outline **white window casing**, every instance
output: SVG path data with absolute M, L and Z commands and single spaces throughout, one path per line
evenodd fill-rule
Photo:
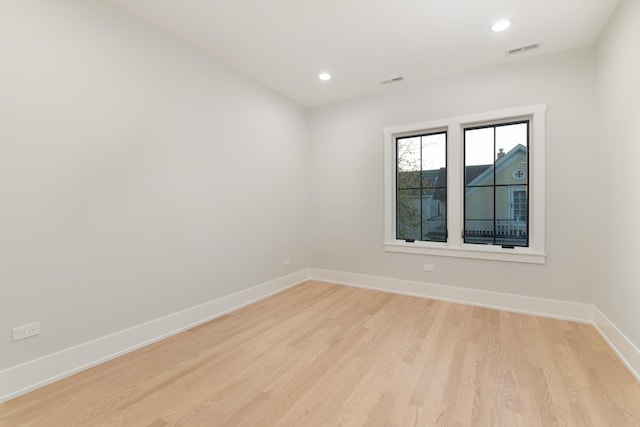
M 384 251 L 429 255 L 540 264 L 544 264 L 546 259 L 545 245 L 545 123 L 546 103 L 409 124 L 384 128 Z M 463 128 L 472 125 L 509 121 L 519 119 L 530 119 L 529 173 L 529 247 L 506 248 L 496 245 L 467 244 L 463 242 L 462 234 L 464 229 L 464 183 Z M 447 218 L 448 238 L 446 242 L 432 242 L 422 241 L 408 242 L 396 239 L 396 137 L 447 129 Z

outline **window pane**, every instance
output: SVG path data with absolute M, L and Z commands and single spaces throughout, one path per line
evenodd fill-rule
M 494 159 L 493 157 L 494 147 L 494 127 L 485 127 L 487 128 L 467 129 L 465 131 L 465 165 L 492 164 Z
M 410 239 L 421 240 L 421 190 L 399 190 L 397 192 L 397 239 L 405 240 Z
M 494 127 L 489 128 L 471 129 L 465 130 L 464 142 L 465 158 L 465 185 L 493 185 L 494 144 Z
M 417 171 L 421 170 L 421 137 L 407 137 L 405 138 L 398 138 L 397 143 L 397 169 L 399 172 L 410 171 Z
M 397 185 L 398 189 L 421 189 L 421 171 L 399 171 L 397 178 Z
M 477 165 L 469 166 L 465 167 L 465 185 L 476 186 L 493 186 L 493 165 L 489 164 L 490 165 Z
M 421 170 L 421 142 L 420 137 L 411 137 L 409 138 L 401 138 L 397 140 L 397 189 L 420 188 Z
M 438 134 L 426 135 L 422 137 L 422 170 L 434 170 L 446 167 L 446 133 L 440 133 Z
M 446 192 L 444 188 L 431 189 L 423 190 L 422 205 L 422 240 L 435 241 L 446 241 L 447 236 L 446 223 Z
M 528 153 L 527 146 L 528 127 L 527 122 L 496 127 L 496 185 L 527 184 L 527 157 Z
M 494 243 L 494 187 L 467 187 L 465 190 L 465 224 L 464 241 L 467 243 Z

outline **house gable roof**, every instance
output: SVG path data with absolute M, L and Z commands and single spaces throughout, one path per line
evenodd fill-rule
M 491 167 L 493 165 L 476 165 L 472 166 L 465 167 L 465 180 L 467 186 L 477 186 L 493 177 L 493 171 Z M 521 144 L 515 146 L 502 157 L 498 159 L 495 163 L 496 174 L 503 169 L 515 159 L 517 155 L 522 154 L 526 156 L 526 148 Z

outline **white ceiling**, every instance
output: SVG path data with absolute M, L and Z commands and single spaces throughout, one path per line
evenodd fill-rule
M 305 106 L 318 106 L 461 71 L 592 45 L 620 0 L 231 0 L 106 0 L 206 52 L 223 63 Z M 509 18 L 514 24 L 504 33 L 493 33 L 488 29 L 497 19 Z M 542 48 L 511 56 L 505 55 L 507 50 L 540 42 Z M 334 77 L 330 82 L 320 82 L 316 76 L 323 71 L 329 71 Z M 400 76 L 406 78 L 404 82 L 382 86 L 381 81 Z

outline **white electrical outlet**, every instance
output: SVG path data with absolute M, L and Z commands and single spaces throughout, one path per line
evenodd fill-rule
M 291 259 L 288 257 L 283 259 L 283 265 L 286 266 L 291 264 Z
M 432 264 L 424 264 L 423 267 L 424 271 L 429 272 L 433 272 L 434 270 L 434 265 Z
M 35 322 L 30 324 L 12 328 L 13 340 L 15 341 L 20 340 L 36 335 L 40 333 L 40 322 Z

